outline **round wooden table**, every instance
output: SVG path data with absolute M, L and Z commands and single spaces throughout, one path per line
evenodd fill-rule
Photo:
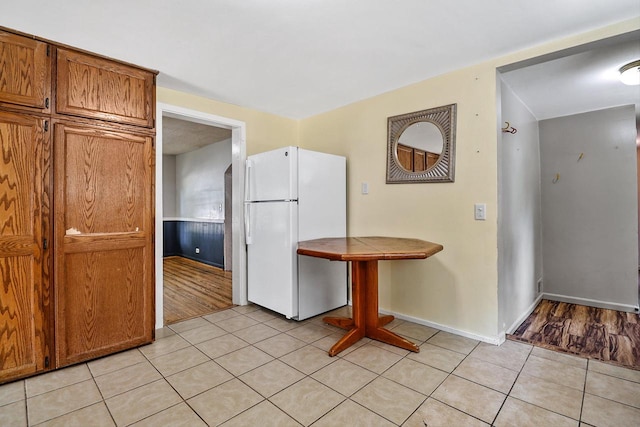
M 425 259 L 442 250 L 443 245 L 417 239 L 385 237 L 348 237 L 344 238 L 325 238 L 298 242 L 298 254 L 323 258 L 336 261 L 350 261 L 352 265 L 352 318 L 336 317 L 325 317 L 322 321 L 349 331 L 329 350 L 329 355 L 334 356 L 347 348 L 365 336 L 383 342 L 419 353 L 419 346 L 383 327 L 395 318 L 390 315 L 378 316 L 378 260 Z

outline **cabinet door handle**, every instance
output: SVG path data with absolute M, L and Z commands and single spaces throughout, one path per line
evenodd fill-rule
M 44 250 L 48 249 L 48 241 L 45 237 L 45 239 L 43 239 L 43 248 Z

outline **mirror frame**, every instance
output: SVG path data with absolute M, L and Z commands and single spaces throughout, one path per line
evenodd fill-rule
M 411 183 L 440 182 L 454 182 L 455 170 L 456 111 L 457 103 L 396 116 L 388 117 L 387 142 L 387 170 L 386 183 Z M 397 154 L 398 141 L 405 129 L 418 122 L 429 122 L 437 126 L 443 136 L 443 150 L 437 162 L 432 166 L 424 171 L 414 172 L 407 170 L 400 165 Z

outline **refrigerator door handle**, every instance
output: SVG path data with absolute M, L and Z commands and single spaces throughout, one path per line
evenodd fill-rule
M 244 206 L 244 214 L 245 236 L 245 241 L 247 245 L 248 245 L 252 244 L 251 223 L 250 215 L 251 209 L 250 203 L 245 203 Z
M 250 201 L 251 194 L 250 193 L 250 181 L 251 173 L 250 171 L 253 166 L 253 161 L 249 159 L 247 159 L 245 163 L 245 185 L 244 192 L 245 190 L 244 199 L 246 201 Z

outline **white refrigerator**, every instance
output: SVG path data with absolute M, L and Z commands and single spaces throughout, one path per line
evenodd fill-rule
M 344 157 L 289 146 L 247 157 L 245 175 L 245 227 L 247 250 L 247 270 L 248 300 L 292 319 L 302 320 L 345 305 L 347 301 L 347 263 L 297 255 L 297 242 L 317 238 L 346 236 L 346 161 Z

